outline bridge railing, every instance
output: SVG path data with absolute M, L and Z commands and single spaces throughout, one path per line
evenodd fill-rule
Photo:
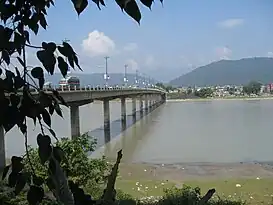
M 110 87 L 112 86 L 106 87 L 101 87 L 87 86 L 81 87 L 73 86 L 70 86 L 66 87 L 52 87 L 55 89 L 62 92 L 66 92 L 73 91 L 71 92 L 80 91 L 99 91 L 122 90 L 155 90 L 165 92 L 165 90 L 159 87 L 154 86 L 152 87 L 141 87 L 143 88 L 137 87 Z M 44 88 L 45 91 L 49 91 L 53 88 Z

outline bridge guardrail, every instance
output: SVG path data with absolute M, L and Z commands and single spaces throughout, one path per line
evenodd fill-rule
M 79 88 L 75 87 L 61 88 L 53 88 L 61 92 L 67 92 L 84 91 L 109 91 L 114 90 L 112 91 L 123 90 L 152 90 L 166 92 L 164 89 L 157 87 L 148 87 L 142 88 L 134 87 L 128 88 L 130 87 L 95 87 L 87 86 Z M 52 89 L 48 88 L 43 89 L 46 91 L 50 91 Z

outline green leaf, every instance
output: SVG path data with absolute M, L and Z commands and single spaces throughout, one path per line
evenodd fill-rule
M 39 50 L 41 51 L 37 51 L 37 56 L 39 60 L 43 65 L 46 70 L 52 75 L 54 74 L 54 70 L 56 62 L 56 59 L 53 53 L 46 50 Z
M 9 165 L 7 166 L 3 169 L 2 178 L 3 181 L 5 179 L 8 172 L 11 166 Z
M 33 177 L 33 184 L 37 186 L 41 186 L 44 182 L 43 178 L 39 177 L 35 175 Z
M 16 75 L 20 77 L 21 76 L 19 71 L 17 67 L 15 67 L 16 73 Z
M 57 90 L 54 90 L 52 91 L 54 96 L 61 102 L 61 104 L 66 106 L 67 108 L 68 106 L 68 105 L 64 100 L 62 96 L 61 96 Z
M 39 17 L 40 21 L 39 22 L 41 26 L 45 29 L 46 29 L 47 25 L 46 18 L 45 20 L 45 15 L 41 13 L 40 13 Z
M 42 202 L 42 201 L 44 197 L 44 191 L 42 187 L 34 186 L 30 186 L 30 188 L 27 194 L 27 200 L 29 204 L 30 205 L 36 205 Z
M 4 50 L 2 52 L 2 58 L 6 63 L 8 66 L 10 63 L 10 57 L 8 51 Z
M 101 5 L 105 6 L 104 0 L 99 0 L 101 4 Z
M 54 138 L 56 138 L 56 133 L 51 129 L 49 129 L 49 131 Z
M 18 177 L 18 173 L 16 172 L 11 172 L 11 173 L 8 178 L 8 184 L 10 187 L 14 187 L 16 185 Z
M 104 0 L 92 0 L 95 4 L 96 2 L 96 4 L 100 11 L 101 7 L 100 9 L 100 5 L 101 3 L 104 7 L 105 5 Z
M 36 67 L 31 70 L 31 74 L 34 78 L 39 79 L 44 77 L 43 69 L 40 67 Z
M 136 21 L 137 21 L 139 25 L 140 23 L 141 17 L 141 13 L 137 4 L 135 0 L 130 0 L 129 2 L 128 0 L 128 4 L 127 2 L 124 9 L 126 13 L 130 16 Z
M 24 166 L 22 163 L 23 158 L 22 157 L 12 156 L 11 161 L 12 168 L 12 172 L 13 172 L 19 173 L 21 170 L 22 172 L 22 170 Z
M 42 113 L 43 120 L 50 128 L 51 126 L 51 118 L 47 110 L 45 108 Z
M 52 148 L 51 146 L 41 145 L 43 146 L 39 146 L 38 151 L 39 157 L 42 165 L 44 165 L 45 162 L 48 161 L 48 160 L 50 157 L 52 153 Z
M 17 59 L 22 66 L 23 67 L 25 67 L 25 64 L 22 59 L 18 56 Z
M 25 186 L 27 181 L 25 177 L 22 173 L 19 173 L 17 177 L 17 182 L 15 186 L 15 195 L 17 195 L 22 191 Z
M 54 112 L 54 107 L 51 103 L 49 106 L 49 113 L 52 115 Z
M 56 172 L 56 164 L 54 160 L 52 159 L 50 159 L 49 164 L 49 173 L 54 175 Z
M 150 9 L 151 9 L 151 7 L 153 3 L 154 0 L 140 0 L 140 2 Z
M 57 47 L 55 43 L 53 42 L 49 42 L 48 44 L 47 42 L 46 50 L 53 53 L 53 51 L 54 53 Z
M 125 7 L 125 3 L 128 1 L 126 0 L 116 0 L 116 2 L 120 7 L 122 11 Z
M 26 41 L 30 44 L 29 35 L 29 33 L 26 29 L 24 32 L 24 37 Z
M 37 137 L 37 143 L 39 147 L 46 146 L 50 146 L 51 142 L 51 138 L 47 135 L 42 136 L 44 135 L 40 134 L 38 134 Z
M 25 83 L 24 79 L 19 76 L 15 76 L 17 77 L 14 77 L 14 86 L 16 90 L 20 89 L 21 88 L 25 85 Z
M 55 185 L 51 177 L 50 177 L 46 179 L 46 183 L 48 187 L 50 190 L 54 190 L 55 189 Z
M 57 114 L 61 117 L 63 117 L 61 109 L 59 105 L 59 104 L 56 103 L 54 107 Z
M 60 163 L 63 159 L 65 155 L 64 151 L 59 147 L 53 147 L 53 154 L 56 160 Z
M 58 65 L 59 69 L 61 72 L 64 78 L 65 77 L 66 77 L 68 69 L 68 65 L 64 60 L 63 58 L 59 56 L 57 59 L 58 61 Z
M 80 15 L 85 9 L 88 5 L 88 0 L 72 0 L 72 2 L 74 5 L 74 7 L 78 15 Z
M 17 107 L 20 102 L 20 97 L 19 96 L 12 93 L 11 95 L 10 93 L 10 101 L 12 105 L 13 106 Z
M 39 83 L 39 88 L 42 89 L 43 89 L 44 84 L 45 82 L 45 78 L 43 77 L 38 79 Z

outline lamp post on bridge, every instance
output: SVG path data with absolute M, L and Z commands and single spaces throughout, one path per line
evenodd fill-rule
M 136 70 L 135 81 L 135 86 L 138 87 L 139 80 L 138 79 L 138 70 Z
M 125 64 L 124 69 L 124 84 L 126 88 L 127 86 L 128 81 L 127 76 L 127 70 L 128 66 L 129 65 Z
M 110 76 L 108 74 L 108 59 L 111 57 L 108 56 L 103 57 L 105 58 L 105 72 L 104 77 L 105 83 L 105 87 L 108 87 L 108 81 L 110 78 Z

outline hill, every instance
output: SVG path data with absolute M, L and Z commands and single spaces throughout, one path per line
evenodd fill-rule
M 194 70 L 175 79 L 169 82 L 170 85 L 175 86 L 199 86 L 222 85 L 240 85 L 249 83 L 252 80 L 258 81 L 264 84 L 266 84 L 273 81 L 273 58 L 259 57 L 253 58 L 246 58 L 238 60 L 223 60 L 219 61 L 203 66 L 199 67 Z

